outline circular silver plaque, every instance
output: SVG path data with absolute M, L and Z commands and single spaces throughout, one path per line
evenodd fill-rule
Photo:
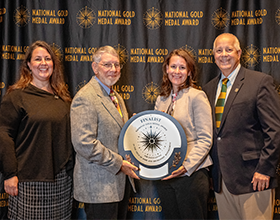
M 185 133 L 178 121 L 171 116 L 165 113 L 158 111 L 150 110 L 139 113 L 128 120 L 128 121 L 124 126 L 121 131 L 118 143 L 119 153 L 127 160 L 136 165 L 140 169 L 135 173 L 141 178 L 151 180 L 155 180 L 163 178 L 169 175 L 181 166 L 185 157 L 187 149 L 187 142 Z

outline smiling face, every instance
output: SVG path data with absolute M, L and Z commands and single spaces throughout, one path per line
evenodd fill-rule
M 119 59 L 118 57 L 108 53 L 103 53 L 105 54 L 102 54 L 100 62 L 97 63 L 95 62 L 92 63 L 92 68 L 97 78 L 105 85 L 110 88 L 113 85 L 119 80 L 121 72 L 120 74 L 120 70 Z
M 30 58 L 30 62 L 27 63 L 32 73 L 33 79 L 32 78 L 32 83 L 36 85 L 41 84 L 45 82 L 49 82 L 49 80 L 53 72 L 53 61 L 50 54 L 49 53 L 45 48 L 41 47 L 37 47 L 32 53 L 31 60 Z
M 179 56 L 175 55 L 170 58 L 169 63 L 166 67 L 166 72 L 171 83 L 173 88 L 173 90 L 175 93 L 179 91 L 179 89 L 180 85 L 184 84 L 187 79 L 188 75 L 190 75 L 190 71 L 189 70 L 186 62 L 184 58 L 183 58 Z
M 238 50 L 235 45 L 236 44 L 236 40 L 234 36 L 232 35 L 224 34 L 219 36 L 218 36 L 215 42 L 215 46 L 214 51 L 215 62 L 223 74 L 223 75 L 227 77 L 233 71 L 234 71 L 240 62 L 241 53 L 242 53 L 241 49 Z

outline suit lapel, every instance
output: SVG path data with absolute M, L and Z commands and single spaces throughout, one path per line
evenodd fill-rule
M 95 90 L 97 95 L 100 99 L 101 104 L 103 105 L 106 111 L 108 111 L 108 112 L 117 123 L 120 127 L 121 128 L 123 127 L 124 123 L 117 109 L 114 105 L 112 101 L 107 93 L 103 87 L 94 79 L 92 80 L 92 84 Z M 123 109 L 122 105 L 121 108 L 122 109 Z
M 216 120 L 215 115 L 215 107 L 216 103 L 215 102 L 216 98 L 216 94 L 217 88 L 220 78 L 220 76 L 219 76 L 215 78 L 213 84 L 213 88 L 208 91 L 208 94 L 210 105 L 212 109 L 213 115 L 212 113 L 212 118 L 213 122 L 217 121 Z M 216 123 L 214 123 L 214 128 L 215 126 L 215 132 L 217 132 Z
M 245 75 L 245 71 L 243 67 L 242 66 L 237 76 L 229 94 L 225 105 L 224 110 L 222 117 L 220 128 L 220 129 L 222 128 L 225 121 L 228 113 L 232 105 L 244 82 Z

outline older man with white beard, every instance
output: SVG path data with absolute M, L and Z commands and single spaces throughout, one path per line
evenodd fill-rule
M 93 55 L 93 59 L 92 68 L 95 74 L 92 78 L 76 95 L 73 100 L 71 107 L 71 127 L 72 141 L 76 154 L 76 162 L 74 170 L 74 198 L 78 201 L 85 203 L 85 211 L 88 219 L 125 219 L 126 217 L 129 193 L 132 186 L 135 191 L 133 178 L 140 179 L 133 171 L 139 169 L 121 157 L 118 153 L 118 138 L 123 126 L 128 119 L 128 114 L 123 100 L 119 94 L 112 90 L 112 86 L 117 82 L 120 77 L 121 66 L 118 54 L 115 49 L 110 46 L 105 46 L 98 49 Z M 132 177 L 129 184 L 127 176 Z

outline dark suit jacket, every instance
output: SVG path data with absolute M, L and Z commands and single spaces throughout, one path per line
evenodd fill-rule
M 272 77 L 263 73 L 254 71 L 241 67 L 229 94 L 226 102 L 220 128 L 218 130 L 213 122 L 213 146 L 211 151 L 211 155 L 213 160 L 212 174 L 215 192 L 220 192 L 221 188 L 221 178 L 223 178 L 228 190 L 233 194 L 242 194 L 254 191 L 251 182 L 255 172 L 271 176 L 269 189 L 277 187 L 276 172 L 276 167 L 278 162 L 280 145 L 280 100 L 274 86 Z M 213 121 L 215 121 L 215 103 L 216 91 L 220 76 L 218 76 L 205 85 L 204 89 L 209 99 L 212 109 Z

